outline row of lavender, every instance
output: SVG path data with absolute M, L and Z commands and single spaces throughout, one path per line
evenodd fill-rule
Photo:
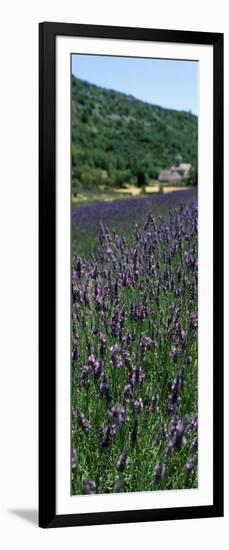
M 101 221 L 105 224 L 110 224 L 111 219 L 113 225 L 119 225 L 124 222 L 128 225 L 137 219 L 138 223 L 143 220 L 147 213 L 167 210 L 172 206 L 176 207 L 182 202 L 188 203 L 196 200 L 197 188 L 189 187 L 191 188 L 180 191 L 175 191 L 171 193 L 157 193 L 123 200 L 121 199 L 109 201 L 101 201 L 73 208 L 72 220 L 73 232 L 75 227 L 79 230 L 85 231 L 91 235 L 98 227 Z
M 72 281 L 72 356 L 72 494 L 89 494 L 126 491 L 141 491 L 161 489 L 177 489 L 197 487 L 197 392 L 197 330 L 198 326 L 197 303 L 197 206 L 194 202 L 171 209 L 167 222 L 149 215 L 143 227 L 133 226 L 132 235 L 127 237 L 103 224 L 100 228 L 97 253 L 84 258 L 77 257 L 74 262 Z

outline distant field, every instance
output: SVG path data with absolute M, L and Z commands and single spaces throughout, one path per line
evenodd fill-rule
M 86 191 L 80 193 L 75 197 L 72 198 L 72 202 L 74 207 L 86 206 L 91 204 L 95 202 L 103 201 L 107 202 L 109 201 L 125 199 L 133 196 L 132 192 L 128 190 L 114 189 L 110 190 L 106 189 L 102 190 L 100 189 L 96 189 L 92 191 Z
M 86 190 L 77 194 L 77 196 L 72 196 L 72 202 L 74 207 L 78 207 L 83 205 L 87 205 L 96 202 L 101 201 L 110 202 L 108 201 L 119 200 L 134 197 L 144 196 L 151 195 L 157 193 L 166 193 L 171 192 L 182 191 L 190 189 L 190 186 L 188 187 L 183 186 L 181 187 L 170 186 L 160 187 L 156 181 L 153 185 L 148 185 L 143 188 L 140 188 L 134 185 L 129 185 L 124 188 L 119 188 L 109 189 L 104 186 L 101 186 L 92 190 Z
M 180 203 L 188 204 L 197 200 L 197 188 L 188 188 L 181 191 L 175 191 L 171 193 L 165 193 L 143 194 L 140 196 L 131 197 L 124 196 L 120 197 L 113 192 L 105 193 L 107 200 L 103 199 L 104 193 L 99 191 L 93 195 L 88 193 L 86 201 L 73 202 L 72 209 L 72 249 L 73 257 L 76 255 L 83 255 L 96 251 L 98 244 L 98 232 L 100 224 L 102 223 L 124 234 L 128 237 L 132 232 L 132 228 L 134 223 L 141 227 L 144 223 L 147 216 L 151 213 L 156 217 L 161 216 L 168 217 L 169 209 L 173 207 L 177 207 Z

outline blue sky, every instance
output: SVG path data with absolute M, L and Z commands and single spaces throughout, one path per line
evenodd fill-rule
M 195 114 L 198 114 L 198 62 L 192 61 L 165 60 L 89 55 L 84 55 L 74 54 L 72 57 L 72 71 L 75 76 L 94 84 L 107 88 L 133 95 L 135 97 L 147 102 L 169 108 L 179 110 L 191 111 Z

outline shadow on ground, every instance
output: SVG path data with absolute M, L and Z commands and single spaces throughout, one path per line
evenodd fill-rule
M 38 524 L 38 510 L 34 509 L 10 509 L 9 512 L 27 521 L 32 524 L 37 526 Z

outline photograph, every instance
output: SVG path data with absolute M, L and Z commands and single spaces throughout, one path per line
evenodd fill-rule
M 71 352 L 71 464 L 69 468 L 72 496 L 173 490 L 198 489 L 198 147 L 199 61 L 74 53 L 71 57 Z

